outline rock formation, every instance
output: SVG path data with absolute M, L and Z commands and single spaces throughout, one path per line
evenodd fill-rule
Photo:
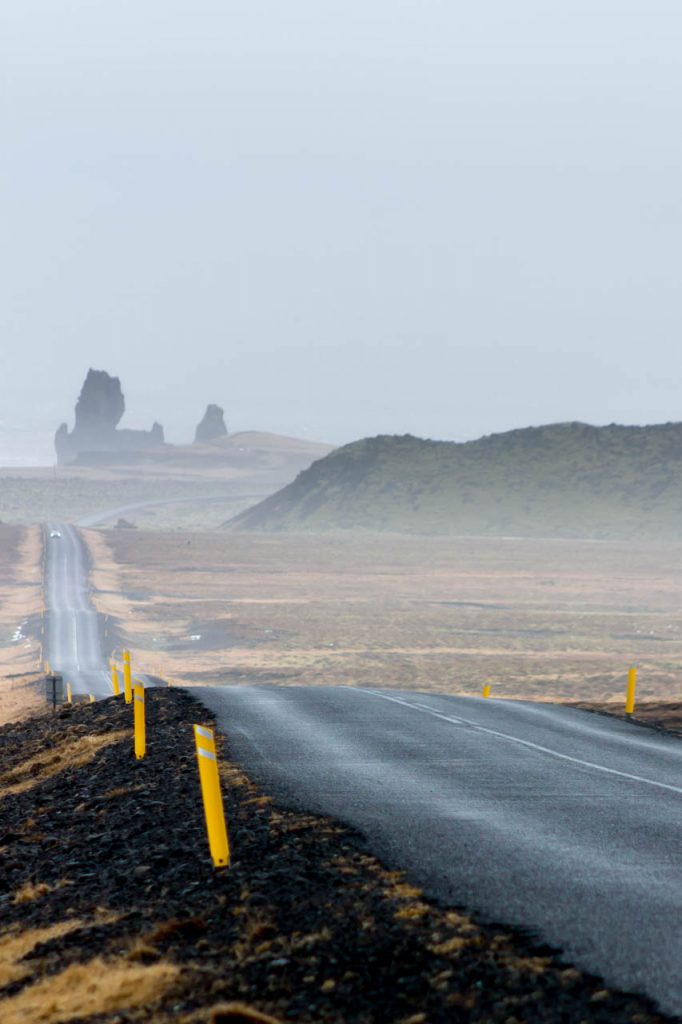
M 89 369 L 75 408 L 75 433 L 90 437 L 107 436 L 117 427 L 125 411 L 125 402 L 119 378 L 111 377 L 107 372 Z
M 137 529 L 136 524 L 130 521 L 123 517 L 119 517 L 116 522 L 114 528 L 117 529 Z
M 224 420 L 224 410 L 216 404 L 209 404 L 203 418 L 196 428 L 195 437 L 195 443 L 207 442 L 226 435 L 228 432 Z
M 122 430 L 116 429 L 125 411 L 125 402 L 119 379 L 105 372 L 89 369 L 75 408 L 75 426 L 71 433 L 64 422 L 56 432 L 55 441 L 58 463 L 65 464 L 76 462 L 108 462 L 113 456 L 126 458 L 139 452 L 143 449 L 164 444 L 164 434 L 161 424 L 155 423 L 150 431 Z

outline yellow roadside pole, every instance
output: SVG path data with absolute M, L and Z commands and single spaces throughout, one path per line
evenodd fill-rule
M 67 704 L 72 704 L 73 703 L 71 682 L 67 682 L 66 686 L 67 694 Z
M 194 724 L 195 742 L 209 846 L 214 867 L 229 867 L 230 855 L 229 844 L 221 791 L 214 734 L 213 730 Z
M 89 702 L 91 703 L 95 703 L 96 701 L 95 695 L 91 694 L 89 696 Z
M 44 670 L 46 675 L 50 675 L 51 673 L 50 666 L 48 661 L 45 661 L 44 668 Z
M 132 702 L 132 686 L 131 665 L 130 652 L 126 650 L 123 653 L 123 665 L 124 683 L 125 703 L 128 704 Z
M 485 684 L 483 687 L 482 693 L 482 697 L 485 698 L 489 698 L 490 696 L 491 688 L 490 684 Z
M 116 697 L 120 696 L 120 688 L 117 668 L 115 664 L 111 663 L 111 677 L 113 692 Z
M 633 714 L 635 706 L 635 696 L 637 677 L 637 668 L 633 665 L 629 670 L 626 696 L 625 711 L 626 715 L 630 716 Z
M 143 684 L 136 682 L 133 689 L 134 695 L 134 745 L 135 755 L 138 760 L 144 758 L 146 751 L 145 703 L 145 690 Z

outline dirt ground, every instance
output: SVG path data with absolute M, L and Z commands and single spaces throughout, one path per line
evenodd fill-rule
M 42 660 L 40 638 L 43 608 L 43 547 L 40 527 L 20 527 L 0 525 L 0 724 L 13 720 L 44 706 L 38 684 Z
M 635 723 L 657 731 L 664 731 L 682 737 L 682 703 L 655 701 L 649 699 L 644 702 L 637 702 L 633 713 L 629 718 Z M 577 701 L 570 704 L 576 707 L 602 714 L 608 714 L 620 718 L 627 717 L 623 706 L 607 702 L 589 702 Z
M 484 683 L 491 683 L 493 696 L 551 700 L 621 701 L 630 664 L 639 665 L 638 701 L 675 699 L 682 688 L 682 546 L 596 542 L 378 536 L 307 536 L 89 531 L 86 536 L 94 562 L 95 601 L 121 639 L 134 650 L 141 669 L 186 683 L 263 683 L 378 686 L 456 693 L 478 693 Z

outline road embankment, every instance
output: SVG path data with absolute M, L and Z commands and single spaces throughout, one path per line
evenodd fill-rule
M 148 755 L 137 763 L 133 757 L 131 713 L 119 697 L 0 727 L 0 1018 L 4 1024 L 56 1024 L 63 1021 L 160 1024 L 268 1020 L 367 1022 L 526 1021 L 663 1022 L 646 999 L 616 992 L 515 932 L 475 921 L 461 910 L 436 906 L 399 873 L 387 871 L 365 848 L 360 836 L 332 821 L 277 808 L 220 750 L 223 789 L 233 855 L 231 868 L 214 872 L 208 855 L 192 736 L 192 723 L 211 724 L 211 714 L 183 691 L 148 690 Z
M 678 701 L 660 701 L 646 700 L 636 704 L 634 712 L 630 717 L 630 722 L 661 732 L 671 733 L 682 738 L 682 704 Z M 623 702 L 576 702 L 566 702 L 567 706 L 573 707 L 623 719 L 627 718 Z

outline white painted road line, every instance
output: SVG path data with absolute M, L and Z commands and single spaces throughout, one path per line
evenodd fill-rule
M 592 769 L 629 780 L 677 793 L 682 795 L 682 787 L 672 785 L 618 770 L 590 761 L 584 760 L 518 737 L 483 726 L 468 719 L 444 715 L 423 704 L 416 704 L 398 697 L 385 694 L 381 691 L 363 688 L 363 691 L 377 697 L 400 704 L 415 711 L 428 714 L 451 724 L 465 724 L 478 731 L 549 755 L 554 758 L 570 762 L 586 768 Z
M 682 1016 L 682 741 L 627 722 L 565 707 L 366 688 L 245 686 L 195 687 L 190 691 L 212 710 L 234 756 L 271 797 L 297 809 L 331 816 L 361 831 L 373 852 L 392 868 L 404 869 L 426 893 L 447 904 L 476 910 L 490 920 L 525 928 L 582 968 L 603 976 L 606 984 L 649 994 L 667 1011 Z

